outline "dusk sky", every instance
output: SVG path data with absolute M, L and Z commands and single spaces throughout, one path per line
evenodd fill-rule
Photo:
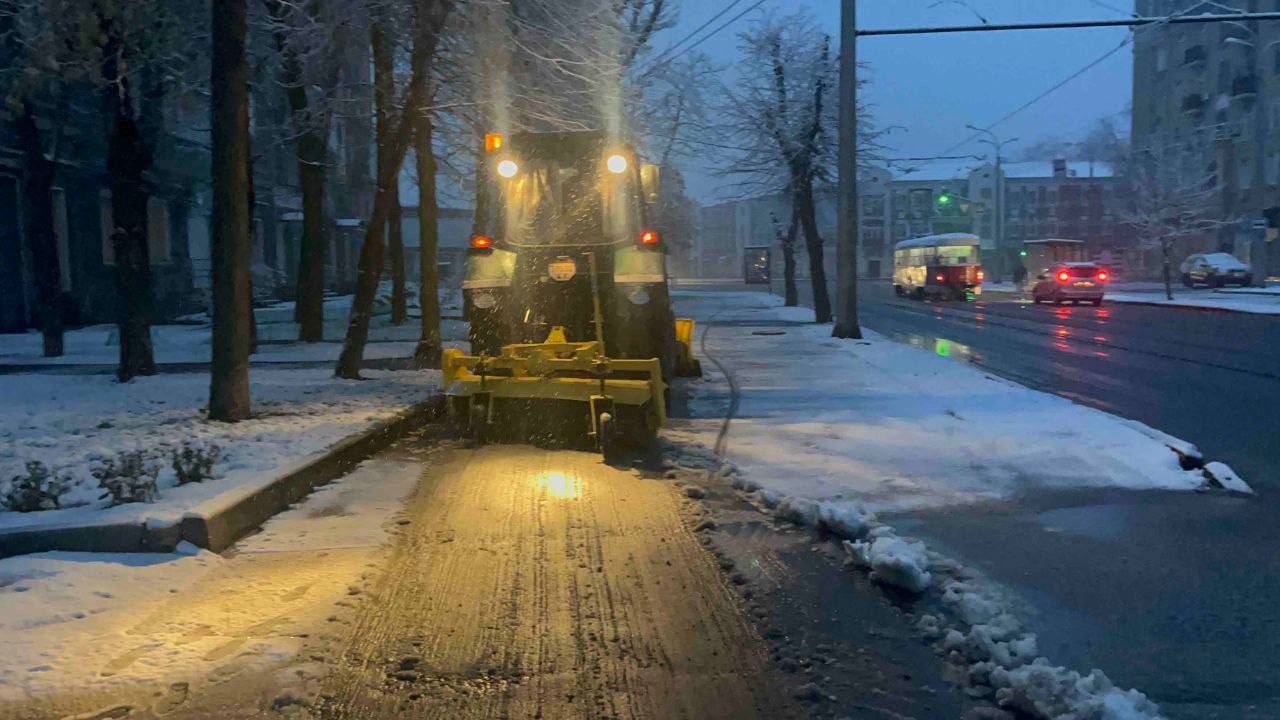
M 1131 34 L 1124 28 L 1109 28 L 860 38 L 859 57 L 871 64 L 872 82 L 869 93 L 878 125 L 903 127 L 886 139 L 894 156 L 933 156 L 972 135 L 964 125 L 987 126 L 1120 45 Z M 1008 151 L 1017 154 L 1018 146 L 1044 138 L 1077 138 L 1097 119 L 1110 115 L 1127 132 L 1127 109 L 1131 98 L 1131 43 L 1044 99 L 994 128 L 1001 137 L 1021 139 Z M 1133 9 L 1131 0 L 969 0 L 965 3 L 930 0 L 861 0 L 857 17 L 860 28 L 907 27 L 980 23 L 975 11 L 992 23 L 1122 17 Z M 738 33 L 749 26 L 750 19 L 766 12 L 786 14 L 800 7 L 808 8 L 823 28 L 838 38 L 839 0 L 771 0 L 698 46 L 717 62 L 729 66 L 737 59 Z M 679 24 L 656 45 L 660 49 L 681 38 L 733 1 L 682 2 Z M 702 202 L 715 200 L 719 180 L 691 171 L 691 189 Z M 706 29 L 713 29 L 755 2 L 744 0 Z M 975 142 L 952 152 L 986 154 L 991 148 Z

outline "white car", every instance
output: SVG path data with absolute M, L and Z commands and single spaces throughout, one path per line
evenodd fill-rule
M 1205 253 L 1191 255 L 1184 260 L 1180 268 L 1183 285 L 1191 288 L 1197 284 L 1204 284 L 1210 287 L 1219 287 L 1229 284 L 1236 284 L 1244 287 L 1252 284 L 1252 274 L 1250 266 L 1228 253 Z

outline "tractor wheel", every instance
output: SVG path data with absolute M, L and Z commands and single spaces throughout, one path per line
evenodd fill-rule
M 603 412 L 599 416 L 597 426 L 599 446 L 605 463 L 612 464 L 617 463 L 621 456 L 621 439 L 616 419 L 611 413 Z
M 475 445 L 480 446 L 485 444 L 488 438 L 488 408 L 482 403 L 472 403 L 469 407 L 469 413 L 467 423 L 468 437 Z

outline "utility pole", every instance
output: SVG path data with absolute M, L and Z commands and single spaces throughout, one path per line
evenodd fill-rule
M 856 0 L 841 0 L 841 27 L 839 100 L 837 246 L 837 299 L 833 337 L 858 339 L 862 337 L 858 315 L 857 283 L 858 213 L 857 178 L 857 109 Z
M 1004 181 L 1002 166 L 1002 146 L 1018 141 L 1018 137 L 1002 141 L 989 129 L 966 124 L 966 128 L 991 136 L 980 141 L 992 146 L 995 152 L 995 194 L 994 207 L 995 217 L 992 227 L 993 237 L 996 254 L 996 276 L 994 280 L 998 282 L 1004 279 L 1006 260 L 1003 247 L 1004 241 L 1004 235 L 1003 231 L 1005 219 L 1003 209 Z

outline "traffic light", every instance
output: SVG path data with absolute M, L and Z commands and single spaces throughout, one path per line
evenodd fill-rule
M 1019 256 L 1022 257 L 1026 257 L 1029 253 L 1025 250 L 1020 250 L 1019 252 Z
M 952 202 L 952 197 L 948 193 L 944 191 L 939 195 L 937 199 L 937 203 L 940 207 L 944 207 L 949 206 Z

